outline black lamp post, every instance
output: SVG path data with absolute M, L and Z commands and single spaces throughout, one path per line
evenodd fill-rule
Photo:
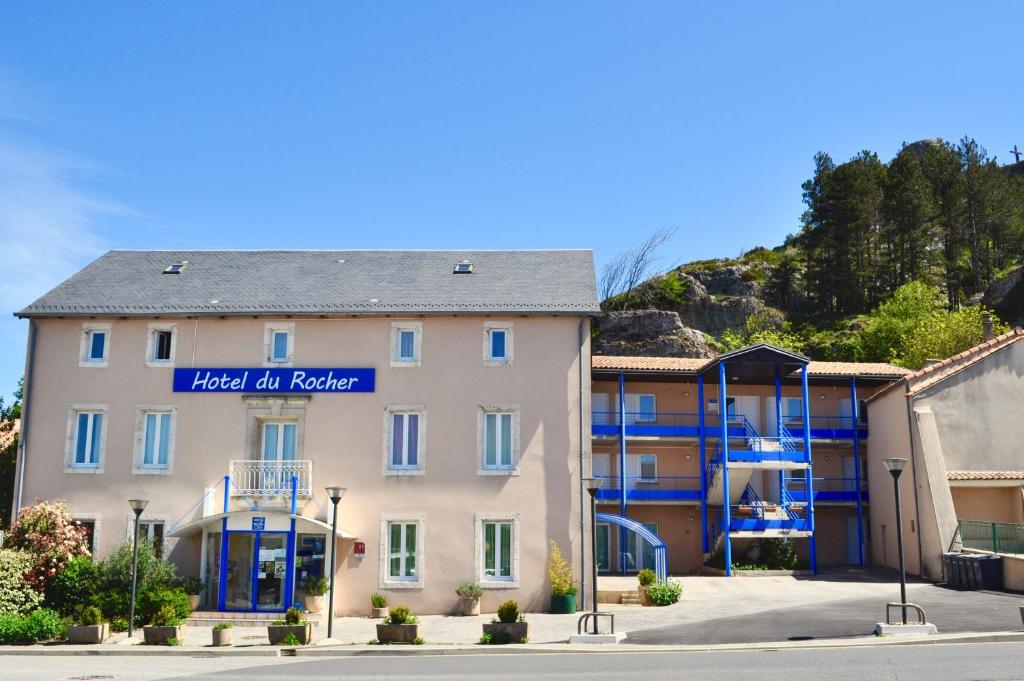
M 906 602 L 906 577 L 901 510 L 901 500 L 899 482 L 899 478 L 908 460 L 901 458 L 883 459 L 883 463 L 893 478 L 895 497 L 896 518 L 901 594 L 902 624 L 907 625 Z
M 329 588 L 328 617 L 328 634 L 327 638 L 332 638 L 334 613 L 334 595 L 336 564 L 337 534 L 337 519 L 338 505 L 346 489 L 341 487 L 332 486 L 326 488 L 327 493 L 332 503 L 332 528 Z
M 585 487 L 590 495 L 591 503 L 592 577 L 592 612 L 596 613 L 598 610 L 598 585 L 597 581 L 598 571 L 596 520 L 596 496 L 604 481 L 602 478 L 592 477 L 584 480 Z M 595 634 L 596 633 L 597 621 L 594 617 Z
M 133 552 L 131 591 L 130 610 L 128 624 L 128 637 L 131 638 L 133 634 L 136 596 L 138 561 L 138 548 L 140 517 L 143 511 L 148 504 L 148 500 L 136 499 L 130 499 L 129 504 L 134 513 Z

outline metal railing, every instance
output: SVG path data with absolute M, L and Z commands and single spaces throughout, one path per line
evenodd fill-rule
M 962 547 L 999 553 L 1024 554 L 1024 524 L 1002 523 L 983 521 L 959 520 L 958 524 Z
M 625 476 L 626 500 L 639 501 L 674 500 L 699 497 L 700 483 L 700 476 L 658 476 L 654 477 L 634 476 Z M 598 493 L 598 500 L 613 500 L 618 498 L 622 488 L 621 483 L 623 479 L 618 476 L 598 476 L 605 481 Z
M 232 460 L 230 464 L 230 477 L 233 496 L 267 497 L 290 491 L 293 477 L 297 479 L 297 492 L 299 496 L 308 497 L 312 496 L 312 460 L 265 461 L 257 460 Z
M 699 414 L 683 412 L 625 412 L 625 425 L 650 426 L 685 427 L 697 427 L 699 423 Z M 592 411 L 592 425 L 596 426 L 621 425 L 619 411 Z

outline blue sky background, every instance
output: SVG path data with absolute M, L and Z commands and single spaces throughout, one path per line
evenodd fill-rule
M 593 248 L 599 264 L 663 226 L 679 228 L 667 254 L 678 260 L 735 255 L 757 244 L 775 245 L 799 225 L 800 188 L 819 149 L 843 161 L 865 147 L 891 158 L 903 141 L 970 134 L 1005 162 L 1013 142 L 1024 146 L 1022 59 L 1024 3 L 621 2 L 301 2 L 34 2 L 0 4 L 0 231 L 5 255 L 0 283 L 0 394 L 9 393 L 23 368 L 26 325 L 9 316 L 108 248 Z

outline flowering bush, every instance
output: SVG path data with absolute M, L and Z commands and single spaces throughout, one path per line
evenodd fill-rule
M 36 590 L 42 592 L 48 583 L 74 556 L 89 556 L 87 532 L 79 523 L 71 518 L 63 501 L 53 502 L 40 501 L 35 505 L 21 510 L 11 528 L 5 544 L 11 548 L 24 550 L 34 557 L 35 563 L 25 576 Z
M 25 552 L 6 549 L 0 549 L 0 614 L 23 615 L 37 607 L 42 600 L 42 595 L 27 582 L 25 576 L 35 564 L 33 556 Z

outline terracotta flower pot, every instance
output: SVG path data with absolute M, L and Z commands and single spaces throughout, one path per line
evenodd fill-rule
M 480 614 L 480 598 L 462 597 L 460 600 L 460 608 L 462 616 L 474 616 Z

